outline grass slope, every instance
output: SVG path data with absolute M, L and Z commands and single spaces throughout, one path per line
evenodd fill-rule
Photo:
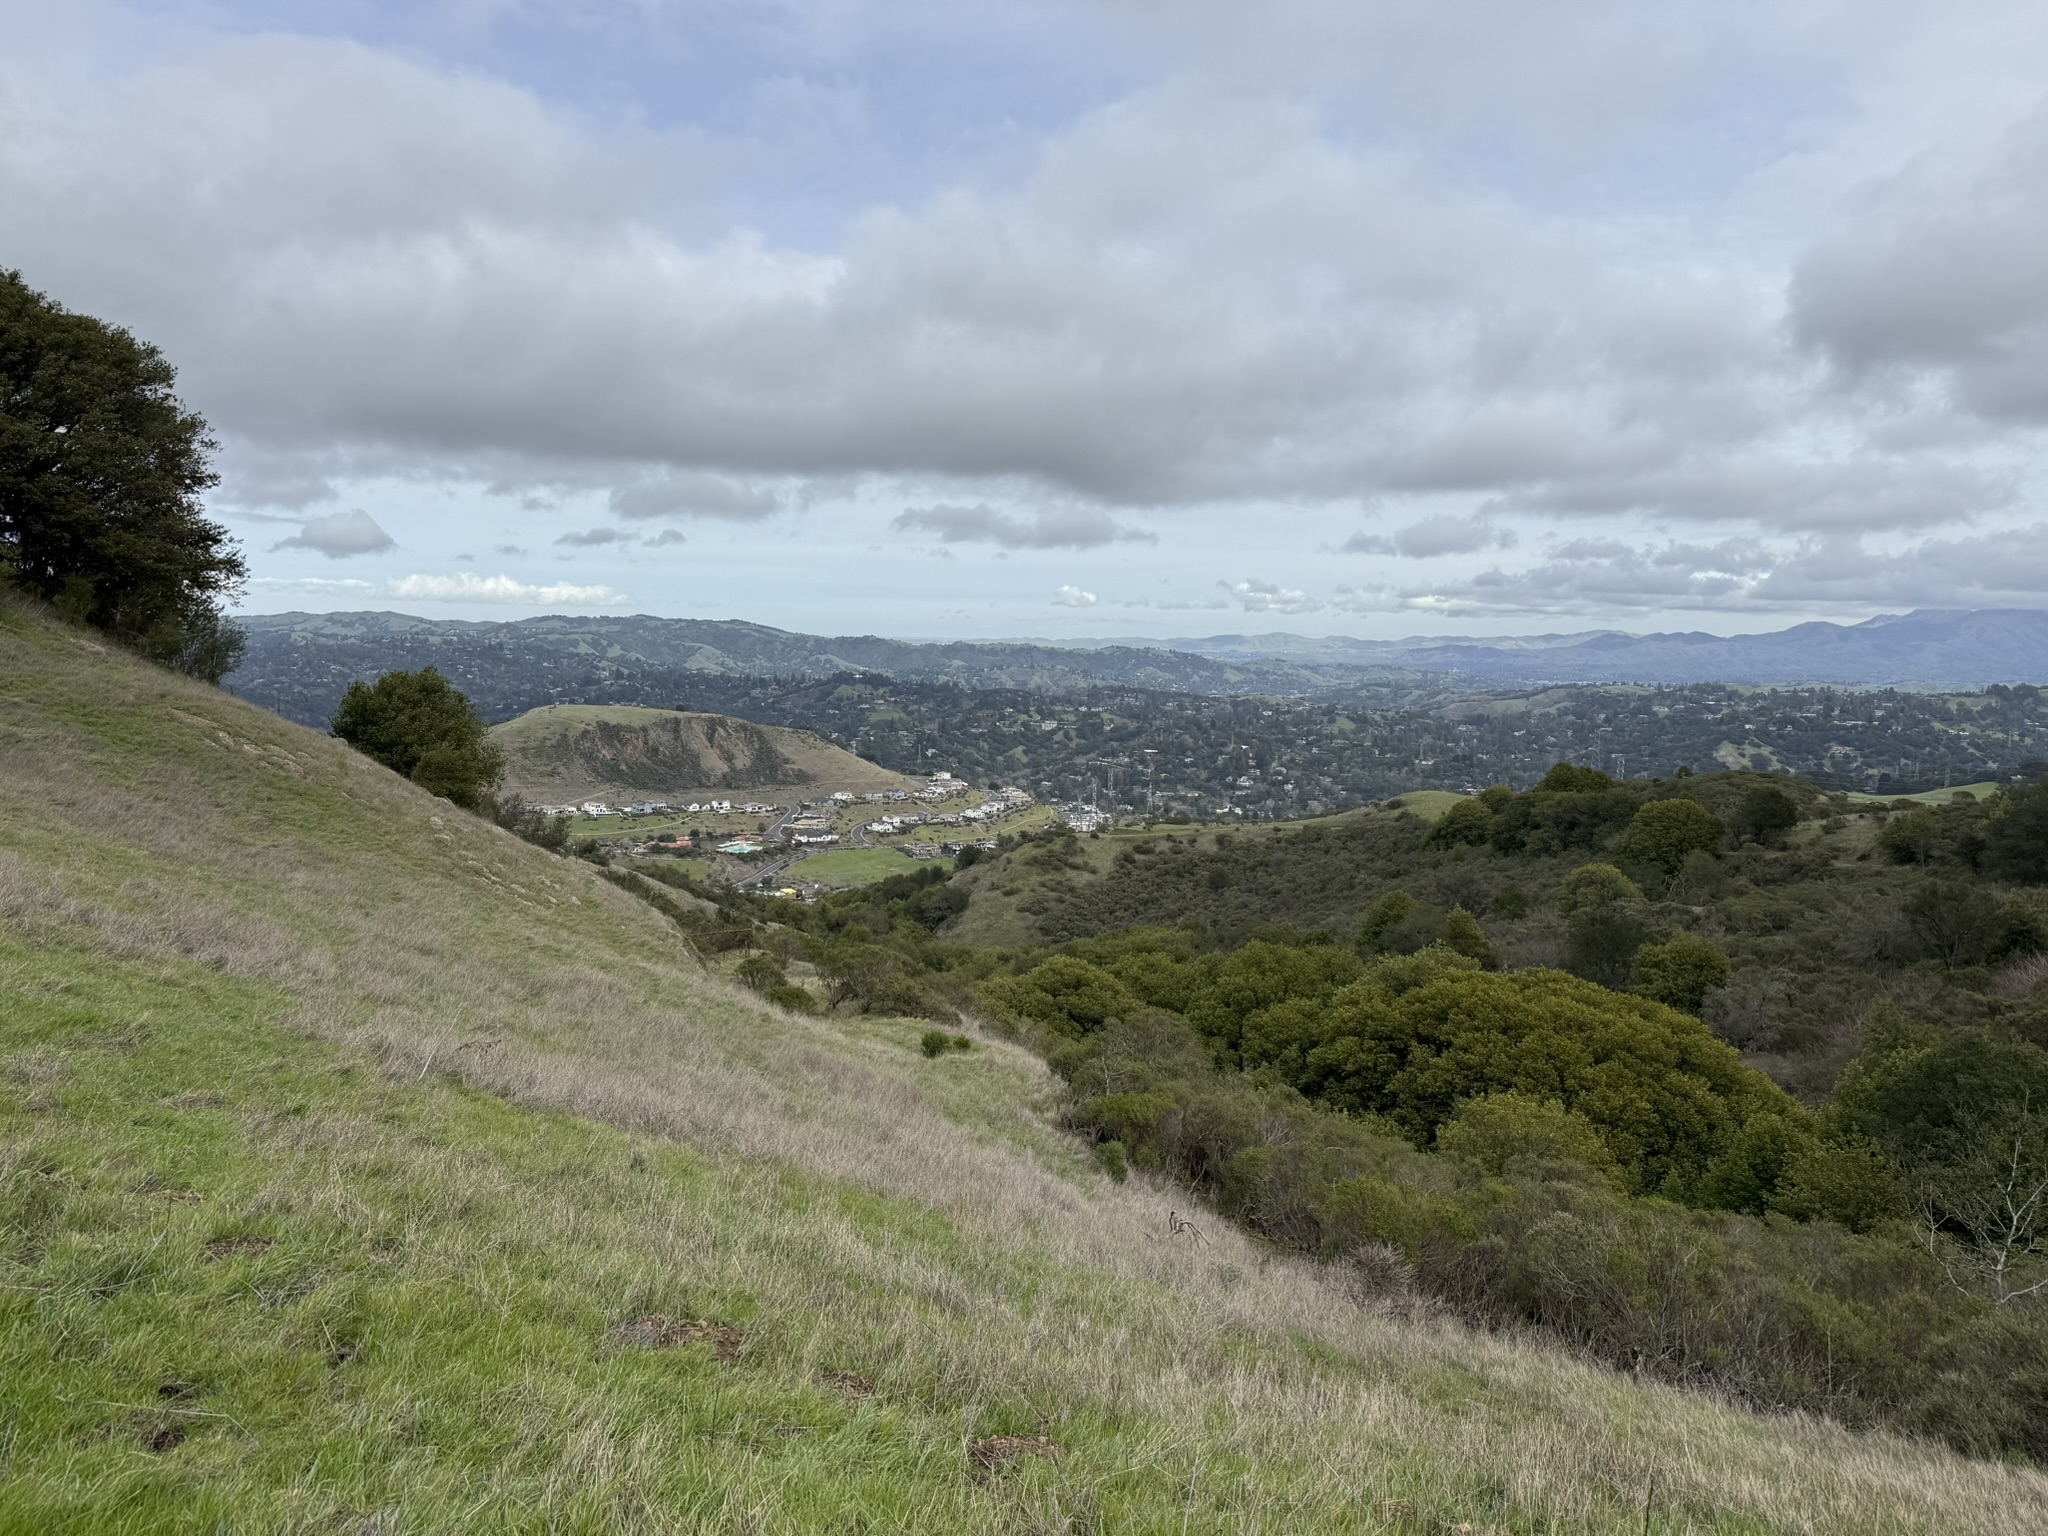
M 506 789 L 542 803 L 591 798 L 669 798 L 778 792 L 786 803 L 793 789 L 808 798 L 844 789 L 856 793 L 916 787 L 916 782 L 843 750 L 809 731 L 759 724 L 722 715 L 627 706 L 549 705 L 492 727 L 491 735 L 506 754 Z
M 894 875 L 909 874 L 930 866 L 951 868 L 951 859 L 915 860 L 894 848 L 844 849 L 811 855 L 791 868 L 788 873 L 793 877 L 835 888 L 843 888 L 871 884 Z
M 594 877 L 445 807 L 332 742 L 4 607 L 0 616 L 0 1199 L 0 1531 L 1441 1531 L 2008 1532 L 2048 1526 L 2048 1479 L 1800 1419 L 1768 1421 L 1601 1372 L 1519 1342 L 1380 1317 L 1342 1300 L 1313 1268 L 1262 1252 L 1219 1225 L 1200 1246 L 1166 1236 L 1171 1189 L 1106 1181 L 1046 1122 L 1043 1067 L 1002 1042 L 926 1062 L 914 1021 L 797 1019 L 701 973 L 655 913 Z M 991 1435 L 1045 1436 L 1061 1454 L 979 1469 L 969 1447 Z M 713 1329 L 676 1342 L 652 1316 Z

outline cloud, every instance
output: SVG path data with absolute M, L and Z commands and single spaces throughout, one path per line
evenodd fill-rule
M 2048 108 L 2041 108 L 1971 155 L 1926 155 L 1904 170 L 1861 187 L 1831 230 L 1801 260 L 1791 284 L 1793 330 L 1852 377 L 1885 370 L 1930 376 L 1966 410 L 1994 420 L 2048 424 L 2048 205 L 2040 191 L 2048 181 Z
M 1053 601 L 1055 605 L 1071 608 L 1083 608 L 1095 606 L 1098 601 L 1096 594 L 1072 585 L 1063 585 L 1055 595 Z
M 468 572 L 451 575 L 409 575 L 393 582 L 385 589 L 388 596 L 413 601 L 558 605 L 573 607 L 609 607 L 623 604 L 631 600 L 606 585 L 543 584 L 525 584 L 507 575 L 485 577 Z
M 494 547 L 494 552 L 502 556 L 513 557 L 520 557 L 526 555 L 530 552 L 519 546 L 512 544 L 501 544 Z
M 688 471 L 665 471 L 611 491 L 610 508 L 619 517 L 638 520 L 675 517 L 694 517 L 746 522 L 757 521 L 773 516 L 781 507 L 774 495 L 753 488 L 742 481 L 719 474 Z
M 1664 611 L 1779 613 L 1868 610 L 1871 606 L 1967 608 L 2048 606 L 2048 523 L 1950 538 L 1923 538 L 1892 549 L 1871 549 L 1863 538 L 1840 533 L 1788 542 L 1751 539 L 1637 545 L 1607 538 L 1560 542 L 1539 563 L 1519 570 L 1494 569 L 1429 583 L 1339 588 L 1336 607 L 1358 613 L 1422 611 L 1453 615 L 1625 615 Z
M 1235 596 L 1240 606 L 1248 613 L 1273 613 L 1294 614 L 1314 611 L 1321 605 L 1304 592 L 1287 589 L 1263 580 L 1250 579 L 1233 584 L 1221 582 L 1217 584 Z
M 584 547 L 596 547 L 615 544 L 626 540 L 627 535 L 618 529 L 610 527 L 598 527 L 587 530 L 566 532 L 555 539 L 554 543 L 559 546 Z
M 367 512 L 356 510 L 308 519 L 301 527 L 300 532 L 270 547 L 274 550 L 300 548 L 314 550 L 332 559 L 382 552 L 396 547 L 395 542 Z
M 643 547 L 658 548 L 680 545 L 688 542 L 687 536 L 679 530 L 671 528 L 662 530 L 655 536 L 642 540 Z
M 979 504 L 972 506 L 939 505 L 907 509 L 892 521 L 892 527 L 904 531 L 922 531 L 936 534 L 944 543 L 987 542 L 1008 549 L 1092 548 L 1116 542 L 1152 542 L 1155 535 L 1121 526 L 1103 511 L 1082 509 L 1036 512 L 1026 521 Z
M 569 110 L 487 74 L 331 37 L 199 33 L 133 71 L 88 71 L 31 49 L 0 68 L 14 141 L 36 150 L 0 157 L 0 231 L 13 261 L 68 300 L 118 315 L 180 359 L 185 385 L 260 472 L 240 494 L 288 505 L 331 492 L 335 475 L 489 476 L 507 488 L 598 484 L 618 519 L 769 517 L 783 501 L 754 482 L 873 476 L 1026 484 L 1100 510 L 1283 499 L 1304 504 L 1448 488 L 1587 506 L 1659 472 L 1745 453 L 1769 466 L 1803 428 L 1860 448 L 1861 420 L 1813 382 L 1749 262 L 1705 260 L 1683 229 L 1649 251 L 1596 218 L 1529 206 L 1432 162 L 1402 138 L 1341 131 L 1313 100 L 1243 62 L 1264 57 L 1329 90 L 1369 83 L 1308 38 L 1367 38 L 1371 80 L 1417 112 L 1461 77 L 1452 23 L 1345 21 L 1341 7 L 1290 7 L 1274 41 L 1253 40 L 1218 7 L 1201 7 L 1186 74 L 1158 74 L 1023 148 L 1003 178 L 962 176 L 846 208 L 831 242 L 779 243 L 733 217 L 727 189 L 759 147 Z M 1654 27 L 1599 5 L 1565 29 L 1600 45 L 1556 73 L 1502 65 L 1516 90 L 1478 95 L 1542 117 L 1600 99 L 1599 123 L 1661 110 L 1643 57 L 1584 91 L 1559 92 L 1591 59 L 1677 35 L 1691 70 L 1707 58 L 1696 20 Z M 987 522 L 988 543 L 1070 548 L 1123 534 L 1101 510 Z M 1524 33 L 1513 8 L 1466 4 L 1460 16 Z M 1700 516 L 1741 519 L 1741 503 L 1693 503 Z
M 1442 515 L 1413 522 L 1390 537 L 1356 533 L 1340 545 L 1340 552 L 1421 558 L 1470 553 L 1492 547 L 1512 547 L 1516 541 L 1515 533 L 1480 513 L 1467 516 Z

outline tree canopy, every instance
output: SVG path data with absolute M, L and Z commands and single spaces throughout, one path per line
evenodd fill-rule
M 384 674 L 374 685 L 351 684 L 332 723 L 333 733 L 368 756 L 432 792 L 465 807 L 475 807 L 503 772 L 502 754 L 486 734 L 484 722 L 466 698 L 430 666 L 416 673 L 397 671 Z
M 156 348 L 101 320 L 72 313 L 26 285 L 18 273 L 0 271 L 0 576 L 153 659 L 215 682 L 239 660 L 243 638 L 221 611 L 246 579 L 246 564 L 224 528 L 205 517 L 201 494 L 218 482 L 209 458 L 216 446 L 202 417 L 185 409 L 174 393 L 175 370 Z

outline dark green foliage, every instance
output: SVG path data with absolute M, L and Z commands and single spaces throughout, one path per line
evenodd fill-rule
M 1412 916 L 1418 906 L 1413 897 L 1401 890 L 1393 890 L 1380 897 L 1367 911 L 1361 920 L 1358 932 L 1359 947 L 1368 952 L 1379 952 L 1389 948 L 1389 935 Z
M 2032 884 L 2048 883 L 2048 780 L 2038 780 L 2031 784 L 2003 793 L 1988 826 L 1985 859 L 1988 869 L 2000 878 Z
M 765 953 L 753 953 L 747 955 L 734 970 L 735 978 L 756 992 L 767 994 L 790 983 L 781 965 L 773 956 Z
M 1998 947 L 2005 931 L 2003 904 L 1979 884 L 1957 880 L 1936 878 L 1925 881 L 1903 902 L 1902 913 L 1910 930 L 1928 954 L 1949 966 L 1972 964 L 1989 957 Z
M 808 1014 L 816 1012 L 816 1001 L 808 990 L 800 985 L 790 983 L 770 988 L 765 995 L 769 1001 L 791 1013 Z
M 1732 827 L 1738 837 L 1746 841 L 1772 843 L 1799 822 L 1800 814 L 1798 802 L 1783 788 L 1773 785 L 1759 785 L 1745 793 L 1732 820 Z
M 1113 1024 L 1054 1053 L 1051 1063 L 1073 1086 L 1074 1124 L 1130 1162 L 1191 1183 L 1221 1210 L 1275 1242 L 1331 1257 L 1391 1244 L 1413 1284 L 1473 1324 L 1542 1329 L 1629 1371 L 1712 1388 L 1771 1409 L 1797 1408 L 1933 1436 L 1973 1454 L 2047 1456 L 2048 1331 L 2039 1312 L 1958 1297 L 1936 1257 L 1884 1225 L 1898 1204 L 1883 1161 L 1863 1143 L 1825 1141 L 1794 1116 L 1760 1116 L 1714 1169 L 1715 1193 L 1778 1213 L 1767 1218 L 1625 1198 L 1601 1167 L 1605 1136 L 1547 1094 L 1506 1093 L 1467 1102 L 1438 1132 L 1443 1155 L 1426 1154 L 1374 1121 L 1325 1113 L 1262 1074 L 1218 1072 L 1189 1026 L 1157 1015 Z M 1867 1236 L 1818 1216 L 1815 1194 L 1830 1196 Z M 1805 1226 L 1783 1219 L 1803 1197 Z
M 1583 1115 L 1566 1108 L 1559 1100 L 1510 1091 L 1469 1099 L 1437 1130 L 1436 1149 L 1493 1177 L 1570 1177 L 1573 1169 L 1582 1169 L 1619 1188 L 1626 1188 L 1626 1178 L 1596 1126 Z
M 1934 860 L 1942 847 L 1941 823 L 1932 809 L 1916 806 L 1890 816 L 1879 836 L 1879 844 L 1894 863 L 1905 864 L 1927 864 Z
M 1099 1029 L 1113 1020 L 1133 1015 L 1143 1006 L 1139 998 L 1113 976 L 1096 966 L 1073 956 L 1055 956 L 1021 976 L 999 978 L 984 985 L 982 996 L 990 1005 L 1034 1021 L 1057 1034 L 1077 1037 Z
M 1491 840 L 1494 818 L 1493 807 L 1480 796 L 1459 800 L 1440 817 L 1431 830 L 1428 840 L 1432 846 L 1483 845 Z
M 1461 906 L 1452 908 L 1446 916 L 1443 941 L 1450 949 L 1490 967 L 1495 958 L 1494 948 L 1477 919 Z
M 478 809 L 498 825 L 527 841 L 556 853 L 567 853 L 569 849 L 569 817 L 543 814 L 516 796 L 504 799 L 488 794 L 479 797 Z
M 920 1049 L 927 1058 L 936 1058 L 950 1052 L 966 1052 L 974 1049 L 971 1038 L 963 1034 L 949 1033 L 938 1028 L 924 1031 L 920 1038 Z
M 1114 1182 L 1123 1183 L 1128 1179 L 1129 1168 L 1125 1147 L 1120 1141 L 1111 1140 L 1096 1144 L 1093 1151 L 1097 1163 Z
M 1727 955 L 1709 940 L 1683 932 L 1661 942 L 1644 943 L 1636 950 L 1631 964 L 1630 991 L 1689 1014 L 1699 1015 L 1707 992 L 1726 984 L 1729 970 Z
M 332 724 L 333 733 L 361 752 L 431 792 L 464 806 L 476 807 L 503 771 L 502 755 L 486 733 L 484 722 L 462 694 L 451 687 L 432 666 L 415 673 L 394 672 L 383 675 L 374 685 L 352 683 Z
M 1624 987 L 1635 955 L 1650 935 L 1651 926 L 1641 891 L 1620 870 L 1609 864 L 1587 864 L 1572 871 L 1559 888 L 1558 909 L 1567 920 L 1566 966 L 1576 975 L 1610 988 Z
M 1614 781 L 1605 773 L 1595 768 L 1558 761 L 1545 775 L 1532 792 L 1556 794 L 1595 793 L 1612 788 Z
M 1650 801 L 1638 809 L 1615 852 L 1621 862 L 1650 866 L 1669 876 L 1677 873 L 1693 853 L 1712 853 L 1719 848 L 1726 832 L 1719 819 L 1696 800 L 1677 798 Z
M 205 518 L 202 494 L 218 482 L 209 459 L 215 445 L 202 418 L 184 409 L 173 392 L 176 372 L 155 348 L 102 321 L 72 313 L 28 288 L 16 272 L 0 271 L 0 577 L 163 664 L 214 683 L 235 667 L 244 638 L 222 613 L 246 578 L 246 565 L 223 527 Z

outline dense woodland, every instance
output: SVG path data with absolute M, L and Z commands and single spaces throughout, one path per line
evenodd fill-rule
M 630 874 L 708 949 L 749 949 L 739 974 L 787 1006 L 925 1013 L 940 1052 L 970 1012 L 1035 1043 L 1073 1090 L 1069 1116 L 1113 1177 L 1151 1169 L 1276 1244 L 1316 1253 L 1360 1304 L 1544 1331 L 1632 1371 L 1938 1437 L 1976 1453 L 2048 1456 L 2048 781 L 1945 804 L 1860 802 L 1784 776 L 1726 773 L 1618 781 L 1593 768 L 1557 766 L 1533 787 L 1468 797 L 1432 823 L 1395 806 L 1292 828 L 1215 832 L 1164 822 L 1135 837 L 1026 837 L 952 875 L 932 868 L 797 908 L 697 886 L 712 906 L 679 902 Z M 1030 906 L 1035 941 L 1005 946 L 961 942 L 986 906 Z

